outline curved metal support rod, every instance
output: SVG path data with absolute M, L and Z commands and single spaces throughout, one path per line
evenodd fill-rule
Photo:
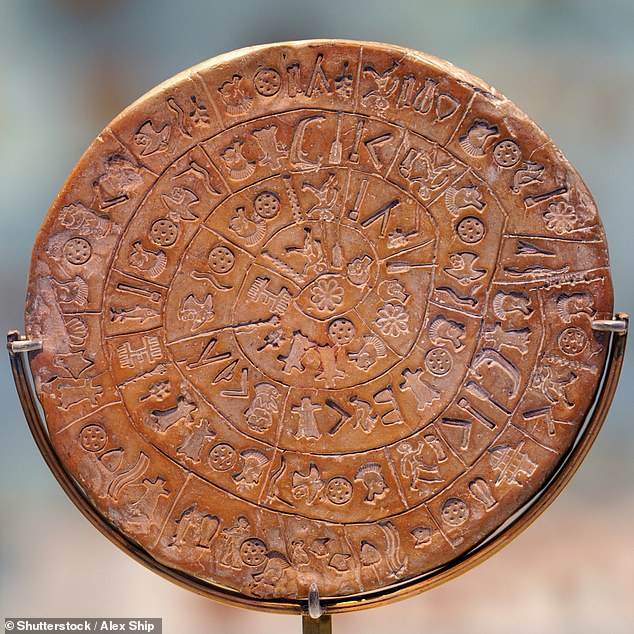
M 303 614 L 303 632 L 313 634 L 331 634 L 330 614 L 337 612 L 348 612 L 398 599 L 406 598 L 437 586 L 467 571 L 497 552 L 516 537 L 547 508 L 566 485 L 579 467 L 597 436 L 606 417 L 617 386 L 623 363 L 628 331 L 628 315 L 621 313 L 613 320 L 604 320 L 592 323 L 596 330 L 607 330 L 609 351 L 606 367 L 594 401 L 594 407 L 584 423 L 576 443 L 563 458 L 557 470 L 544 487 L 501 527 L 461 556 L 421 577 L 395 584 L 387 590 L 381 590 L 361 596 L 351 595 L 347 600 L 322 598 L 313 599 L 313 613 L 322 613 L 317 619 L 306 614 L 306 600 L 282 600 L 252 601 L 238 594 L 228 598 L 229 591 L 225 588 L 221 592 L 213 585 L 159 563 L 130 540 L 96 511 L 80 487 L 67 473 L 53 447 L 40 412 L 32 385 L 27 360 L 28 346 L 15 345 L 23 340 L 18 331 L 9 331 L 7 339 L 12 371 L 19 398 L 32 435 L 44 459 L 62 488 L 71 500 L 93 525 L 109 539 L 136 560 L 160 575 L 193 592 L 225 603 L 274 612 L 282 611 Z M 614 322 L 619 322 L 618 327 L 612 327 Z

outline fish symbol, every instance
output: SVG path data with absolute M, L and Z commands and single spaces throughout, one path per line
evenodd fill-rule
M 128 309 L 121 307 L 110 307 L 111 318 L 111 322 L 122 323 L 128 320 L 136 320 L 142 323 L 155 317 L 159 314 L 157 311 L 151 308 L 137 305 L 134 308 Z

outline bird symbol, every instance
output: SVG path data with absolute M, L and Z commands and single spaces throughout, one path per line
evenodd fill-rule
M 163 203 L 168 210 L 170 219 L 175 222 L 182 220 L 187 221 L 196 220 L 198 217 L 188 209 L 191 205 L 199 201 L 199 197 L 191 190 L 180 186 L 175 186 L 170 195 L 162 194 Z
M 466 286 L 482 277 L 487 273 L 486 269 L 479 269 L 474 267 L 475 262 L 479 255 L 469 252 L 460 252 L 449 255 L 449 259 L 452 266 L 443 269 L 446 273 L 458 281 L 461 285 Z

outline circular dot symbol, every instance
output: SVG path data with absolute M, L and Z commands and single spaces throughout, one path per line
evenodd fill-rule
M 256 74 L 254 78 L 254 86 L 256 90 L 260 95 L 268 97 L 275 95 L 280 90 L 281 84 L 281 76 L 277 70 L 270 68 L 261 68 Z
M 331 479 L 328 483 L 326 491 L 326 496 L 333 504 L 340 505 L 347 503 L 351 499 L 353 491 L 352 485 L 346 478 L 337 476 Z
M 75 265 L 80 265 L 86 263 L 90 258 L 92 254 L 92 249 L 90 243 L 86 240 L 82 238 L 72 238 L 65 243 L 63 250 L 64 255 L 68 262 Z
M 279 212 L 281 205 L 279 197 L 275 193 L 268 191 L 264 191 L 257 194 L 254 199 L 254 209 L 259 216 L 265 219 L 273 219 Z
M 108 438 L 107 433 L 103 426 L 96 424 L 90 424 L 82 428 L 79 435 L 79 441 L 82 448 L 87 451 L 93 453 L 101 451 L 106 445 Z
M 328 331 L 329 337 L 333 344 L 338 345 L 345 345 L 350 343 L 353 339 L 356 333 L 356 327 L 350 320 L 343 318 L 334 320 L 329 326 Z
M 484 237 L 485 231 L 485 226 L 483 222 L 477 218 L 472 216 L 469 216 L 462 219 L 458 224 L 456 230 L 459 237 L 462 241 L 468 244 L 474 244 L 480 241 Z
M 558 344 L 561 350 L 566 354 L 573 356 L 581 353 L 586 347 L 588 340 L 586 333 L 581 328 L 575 327 L 569 327 L 561 332 L 558 338 Z
M 208 258 L 208 262 L 210 269 L 216 273 L 221 274 L 228 273 L 233 268 L 235 261 L 235 255 L 228 247 L 220 245 L 213 248 L 210 252 Z
M 174 244 L 178 236 L 178 226 L 170 220 L 165 218 L 162 218 L 155 221 L 152 225 L 150 231 L 150 239 L 157 245 L 166 247 Z
M 458 498 L 450 498 L 442 505 L 441 514 L 443 521 L 452 526 L 458 526 L 464 523 L 467 519 L 469 515 L 469 511 L 465 502 Z
M 493 156 L 496 163 L 502 167 L 508 168 L 516 165 L 521 160 L 521 150 L 518 144 L 514 141 L 506 139 L 499 142 L 495 147 L 493 151 Z
M 257 538 L 249 538 L 243 542 L 240 548 L 240 555 L 242 560 L 246 565 L 254 567 L 254 566 L 258 566 L 265 561 L 267 549 L 266 544 L 261 540 Z
M 214 446 L 210 452 L 209 457 L 209 462 L 212 467 L 213 468 L 219 471 L 225 471 L 232 468 L 237 463 L 237 454 L 234 448 L 230 444 L 222 443 Z
M 433 348 L 425 355 L 425 364 L 428 370 L 433 374 L 437 376 L 442 376 L 448 373 L 452 366 L 452 358 L 448 351 L 442 348 Z

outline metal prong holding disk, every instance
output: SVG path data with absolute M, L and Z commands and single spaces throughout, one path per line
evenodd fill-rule
M 28 339 L 20 334 L 19 331 L 10 331 L 7 342 L 7 348 L 11 354 L 27 353 L 28 352 L 38 351 L 42 349 L 43 345 L 41 341 Z
M 622 313 L 618 313 L 615 319 L 598 320 L 594 320 L 590 323 L 593 330 L 605 332 L 613 332 L 619 334 L 625 334 L 628 330 L 629 315 Z

